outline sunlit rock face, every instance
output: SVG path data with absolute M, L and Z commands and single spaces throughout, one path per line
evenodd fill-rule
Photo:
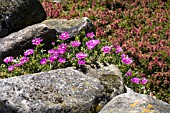
M 153 97 L 149 95 L 144 94 L 140 94 L 135 92 L 131 89 L 127 87 L 125 88 L 127 89 L 126 93 L 122 94 L 119 95 L 115 97 L 102 108 L 99 113 L 147 113 L 169 113 L 170 109 L 170 104 L 167 103 Z
M 86 66 L 86 73 L 82 70 L 74 67 L 70 67 L 43 72 L 37 73 L 18 76 L 5 79 L 0 79 L 0 101 L 1 105 L 0 108 L 0 112 L 5 113 L 14 113 L 12 112 L 19 113 L 95 113 L 99 112 L 102 107 L 113 98 L 117 95 L 124 93 L 124 85 L 122 80 L 122 76 L 118 68 L 114 65 L 103 66 L 101 65 L 98 69 L 90 66 Z

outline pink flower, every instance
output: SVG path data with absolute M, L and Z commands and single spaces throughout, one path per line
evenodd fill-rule
M 15 59 L 11 56 L 7 57 L 3 60 L 6 64 L 7 63 L 11 62 Z
M 32 44 L 34 45 L 38 45 L 44 40 L 40 38 L 35 38 L 32 40 Z
M 122 59 L 126 57 L 125 53 L 124 55 L 123 53 L 121 56 Z
M 62 43 L 62 44 L 59 45 L 58 50 L 57 48 L 58 53 L 63 54 L 65 53 L 67 48 L 67 44 Z
M 63 49 L 58 49 L 58 53 L 63 54 L 67 51 Z
M 128 65 L 132 63 L 133 62 L 132 59 L 127 56 L 129 55 L 126 55 L 122 54 L 122 62 Z
M 70 43 L 72 47 L 79 47 L 81 43 L 82 42 L 77 41 L 73 41 Z
M 24 56 L 26 56 L 30 55 L 34 53 L 34 50 L 33 49 L 29 49 L 24 52 Z
M 63 44 L 60 44 L 58 48 L 61 49 L 62 49 L 66 50 L 67 48 L 67 44 L 61 43 Z
M 132 75 L 132 71 L 129 71 L 125 74 L 127 77 Z
M 25 56 L 21 58 L 20 59 L 21 64 L 23 64 L 29 61 L 29 57 L 25 57 Z
M 53 45 L 55 45 L 55 42 L 50 43 Z
M 144 78 L 142 78 L 141 84 L 146 84 L 148 82 L 148 78 L 147 80 L 144 76 Z
M 12 65 L 8 67 L 8 71 L 13 71 L 14 70 L 14 66 Z
M 57 59 L 59 55 L 53 55 L 49 57 L 48 60 L 52 63 Z
M 140 79 L 136 77 L 135 77 L 131 79 L 131 83 L 132 82 L 136 84 L 138 84 L 140 81 Z
M 107 46 L 105 46 L 100 49 L 105 53 L 109 53 L 111 49 L 111 47 Z
M 53 54 L 54 50 L 55 49 L 50 49 L 49 51 L 48 49 L 48 54 Z
M 59 35 L 59 39 L 65 40 L 69 38 L 70 38 L 70 36 L 68 32 L 63 32 L 63 33 Z
M 86 36 L 87 37 L 93 38 L 95 36 L 93 32 L 89 32 L 91 33 L 87 33 Z
M 58 60 L 58 62 L 63 63 L 66 61 L 66 58 L 64 58 L 60 57 Z
M 20 58 L 20 62 L 15 64 L 14 66 L 16 67 L 20 67 L 21 66 L 25 63 L 29 61 L 29 57 L 26 57 L 24 56 Z
M 100 41 L 98 40 L 88 40 L 90 41 L 86 42 L 86 44 L 89 50 L 93 49 L 96 45 L 100 44 Z
M 83 59 L 87 57 L 88 55 L 82 52 L 76 54 L 76 58 L 81 59 Z
M 85 60 L 78 60 L 78 64 L 80 65 L 84 65 L 85 64 Z
M 124 50 L 119 46 L 116 46 L 116 50 L 115 53 L 119 53 L 120 52 Z
M 20 62 L 16 64 L 14 64 L 15 67 L 19 67 L 23 65 L 23 64 L 24 63 Z
M 46 58 L 42 58 L 40 61 L 41 66 L 42 65 L 45 65 L 47 63 L 47 59 Z
M 54 49 L 50 49 L 49 51 L 48 49 L 48 54 L 53 55 L 58 55 L 59 54 L 58 50 Z

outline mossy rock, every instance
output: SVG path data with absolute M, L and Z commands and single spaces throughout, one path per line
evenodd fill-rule
M 95 64 L 97 65 L 93 64 L 93 67 L 89 65 L 85 65 L 81 66 L 79 70 L 86 74 L 86 75 L 94 77 L 99 79 L 105 90 L 105 92 L 103 93 L 107 94 L 107 98 L 112 98 L 120 94 L 126 93 L 125 92 L 125 88 L 123 78 L 121 73 L 119 69 L 116 65 L 112 64 L 108 64 L 104 66 L 102 63 L 99 63 Z
M 99 79 L 104 86 L 104 87 L 107 93 L 108 92 L 109 93 L 110 91 L 110 93 L 114 91 L 115 87 L 116 89 L 120 89 L 119 88 L 121 85 L 120 78 L 116 75 L 114 75 L 104 74 L 100 76 Z

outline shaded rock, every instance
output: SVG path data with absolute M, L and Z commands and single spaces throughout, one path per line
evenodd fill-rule
M 103 87 L 98 79 L 84 75 L 84 74 L 70 67 L 69 68 L 63 69 L 54 70 L 46 72 L 37 73 L 30 75 L 26 75 L 5 79 L 1 79 L 0 82 L 0 112 L 3 113 L 74 113 L 95 113 L 94 109 L 100 100 L 103 96 Z
M 81 66 L 79 70 L 86 74 L 86 75 L 94 77 L 99 79 L 104 86 L 105 88 L 105 92 L 108 93 L 109 98 L 111 98 L 115 97 L 115 96 L 120 94 L 125 93 L 125 88 L 122 75 L 120 71 L 116 65 L 112 64 L 106 64 L 106 65 L 105 67 L 102 63 L 98 63 L 98 64 L 92 66 L 88 65 L 85 65 Z
M 69 20 L 61 19 L 52 19 L 44 21 L 41 23 L 30 26 L 27 27 L 17 32 L 11 34 L 5 37 L 0 39 L 0 63 L 2 63 L 2 61 L 5 57 L 10 56 L 15 56 L 19 55 L 23 53 L 23 50 L 25 50 L 29 48 L 33 48 L 34 47 L 31 42 L 33 38 L 37 37 L 41 37 L 44 41 L 42 42 L 45 43 L 45 47 L 44 48 L 48 47 L 48 48 L 52 47 L 51 44 L 52 41 L 56 40 L 56 35 L 58 35 L 65 31 L 68 31 L 72 37 L 76 36 L 80 31 L 84 30 L 87 32 L 89 31 L 87 30 L 92 30 L 93 28 L 92 22 L 87 18 L 85 16 L 84 18 L 78 19 Z
M 148 95 L 136 93 L 132 90 L 128 88 L 127 91 L 127 93 L 119 95 L 114 98 L 105 106 L 102 109 L 99 113 L 169 113 L 170 109 L 170 104 L 164 102 L 160 100 L 158 100 Z
M 2 38 L 13 32 L 17 31 L 26 27 L 30 25 L 38 23 L 46 19 L 46 14 L 39 0 L 0 0 L 0 38 Z
M 104 87 L 103 93 L 104 95 L 104 97 L 98 105 L 97 104 L 96 111 L 98 112 L 113 98 L 118 95 L 125 93 L 125 88 L 122 75 L 120 71 L 116 65 L 110 64 L 106 64 L 105 66 L 101 63 L 97 63 L 95 66 L 94 63 L 92 67 L 92 65 L 84 65 L 79 68 L 79 70 L 86 74 L 88 76 L 94 77 L 99 79 L 101 83 Z

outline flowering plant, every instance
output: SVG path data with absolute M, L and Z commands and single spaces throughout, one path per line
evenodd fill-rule
M 103 38 L 108 41 L 112 41 L 112 43 L 116 49 L 116 53 L 119 53 L 120 49 L 116 46 L 120 45 L 123 49 L 124 53 L 133 58 L 132 64 L 129 64 L 125 70 L 126 66 L 121 65 L 122 61 L 126 62 L 130 59 L 126 58 L 122 60 L 121 57 L 116 57 L 120 54 L 112 55 L 117 58 L 114 58 L 114 63 L 118 65 L 124 75 L 128 71 L 129 67 L 137 72 L 133 72 L 131 76 L 125 77 L 125 82 L 127 78 L 131 78 L 135 74 L 139 74 L 139 78 L 142 80 L 141 78 L 145 77 L 149 78 L 149 84 L 145 85 L 146 87 L 146 93 L 154 95 L 158 98 L 167 102 L 170 103 L 170 92 L 169 88 L 170 80 L 169 75 L 170 77 L 170 32 L 169 6 L 169 2 L 166 0 L 104 0 L 79 0 L 79 2 L 76 0 L 68 0 L 67 5 L 63 7 L 62 4 L 57 3 L 53 4 L 50 2 L 43 0 L 42 4 L 46 12 L 48 17 L 53 18 L 68 19 L 86 17 L 90 18 L 93 22 L 96 29 L 96 36 L 99 38 Z M 131 80 L 127 79 L 126 85 L 131 88 Z M 89 33 L 85 35 L 93 40 L 94 36 Z M 109 56 L 105 56 L 105 60 L 109 62 Z M 135 91 L 141 90 L 138 87 L 133 89 Z
M 88 64 L 92 64 L 96 62 L 108 63 L 112 63 L 120 65 L 121 65 L 127 68 L 121 72 L 128 72 L 124 75 L 126 75 L 126 79 L 130 79 L 128 80 L 131 81 L 132 85 L 136 84 L 141 86 L 147 83 L 148 80 L 145 78 L 140 78 L 136 76 L 138 74 L 134 74 L 130 68 L 129 65 L 133 63 L 133 60 L 127 55 L 123 53 L 123 49 L 119 46 L 112 47 L 111 43 L 106 43 L 105 41 L 97 39 L 93 32 L 88 33 L 84 35 L 83 40 L 80 40 L 81 35 L 85 34 L 82 31 L 78 37 L 77 35 L 74 41 L 69 41 L 70 37 L 69 33 L 67 32 L 63 32 L 63 33 L 59 35 L 58 39 L 56 39 L 56 41 L 58 45 L 55 45 L 55 41 L 50 43 L 54 46 L 49 50 L 44 50 L 43 48 L 43 44 L 41 44 L 44 40 L 39 37 L 40 38 L 35 38 L 32 40 L 32 44 L 37 46 L 33 49 L 28 49 L 24 52 L 24 56 L 22 56 L 19 58 L 13 59 L 15 58 L 11 56 L 4 58 L 4 63 L 6 63 L 8 67 L 7 68 L 4 72 L 0 72 L 1 73 L 6 73 L 6 77 L 11 76 L 15 76 L 30 73 L 34 73 L 42 71 L 49 70 L 66 67 L 69 66 L 74 66 L 79 67 L 82 65 Z M 131 71 L 127 71 L 127 69 L 129 70 Z

